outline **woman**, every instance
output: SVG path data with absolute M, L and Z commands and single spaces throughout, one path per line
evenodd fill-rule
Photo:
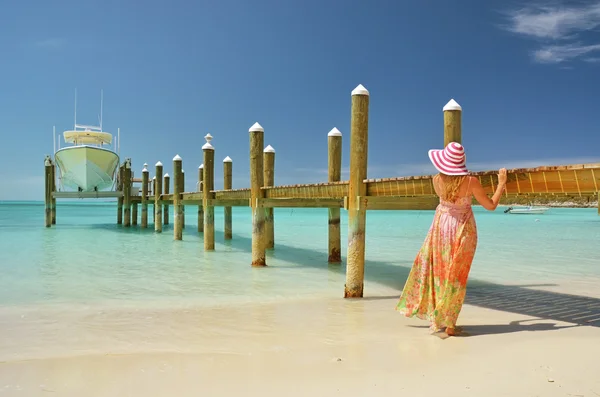
M 486 194 L 478 179 L 469 175 L 466 166 L 464 148 L 460 143 L 451 142 L 442 150 L 429 150 L 429 158 L 440 173 L 433 178 L 433 184 L 436 194 L 441 198 L 425 241 L 417 255 L 397 305 L 396 309 L 408 317 L 416 317 L 430 320 L 432 333 L 444 330 L 448 336 L 456 335 L 456 324 L 465 296 L 468 276 L 477 245 L 477 229 L 471 206 L 473 196 L 486 209 L 492 211 L 497 207 L 506 183 L 506 169 L 499 169 L 497 188 L 491 200 Z

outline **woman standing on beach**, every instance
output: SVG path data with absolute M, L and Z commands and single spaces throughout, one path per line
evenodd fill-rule
M 444 331 L 451 336 L 456 334 L 456 322 L 464 302 L 468 277 L 477 244 L 477 229 L 471 206 L 473 196 L 486 209 L 492 211 L 497 207 L 506 183 L 506 169 L 499 169 L 497 189 L 491 199 L 487 196 L 478 179 L 469 175 L 466 165 L 464 147 L 459 143 L 451 142 L 442 150 L 429 150 L 429 157 L 435 167 L 440 173 L 434 177 L 433 183 L 436 194 L 440 197 L 440 203 L 437 207 L 432 224 L 423 245 L 417 255 L 397 305 L 396 309 L 408 317 L 416 317 L 430 320 L 432 332 Z

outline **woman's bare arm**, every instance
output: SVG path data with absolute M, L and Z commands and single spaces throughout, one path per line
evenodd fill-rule
M 502 169 L 499 175 L 499 183 L 493 196 L 491 200 L 485 192 L 479 181 L 477 177 L 472 177 L 471 184 L 471 189 L 476 200 L 486 209 L 490 211 L 494 211 L 497 207 L 506 183 L 506 170 Z

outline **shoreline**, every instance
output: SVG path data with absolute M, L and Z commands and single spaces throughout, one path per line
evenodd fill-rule
M 579 325 L 465 304 L 458 323 L 471 335 L 443 339 L 429 333 L 427 322 L 403 316 L 394 310 L 398 297 L 385 294 L 358 300 L 334 299 L 260 304 L 251 306 L 193 310 L 189 312 L 152 310 L 144 313 L 93 313 L 83 319 L 31 319 L 29 326 L 52 328 L 59 339 L 40 341 L 35 334 L 51 335 L 42 330 L 32 333 L 18 332 L 21 339 L 52 346 L 53 354 L 42 357 L 30 354 L 7 357 L 0 364 L 0 381 L 7 395 L 45 396 L 53 392 L 61 396 L 112 396 L 126 394 L 130 396 L 196 396 L 204 390 L 211 395 L 282 396 L 300 396 L 312 391 L 317 395 L 339 395 L 356 396 L 393 394 L 400 390 L 420 395 L 490 395 L 489 384 L 495 384 L 493 396 L 552 396 L 600 394 L 600 383 L 594 363 L 600 352 L 600 327 Z M 302 379 L 302 388 L 290 387 Z

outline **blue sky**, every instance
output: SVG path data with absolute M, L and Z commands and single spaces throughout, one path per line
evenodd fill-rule
M 202 159 L 203 136 L 210 131 L 216 151 L 216 188 L 222 187 L 222 158 L 233 157 L 234 187 L 249 187 L 248 129 L 256 120 L 265 128 L 265 142 L 276 149 L 276 184 L 287 184 L 326 181 L 328 131 L 335 126 L 344 134 L 343 166 L 347 169 L 349 154 L 350 91 L 361 83 L 371 92 L 369 151 L 369 178 L 432 173 L 426 150 L 443 145 L 443 105 L 452 97 L 463 106 L 463 140 L 471 169 L 479 169 L 600 161 L 599 111 L 600 107 L 600 2 L 495 2 L 468 0 L 457 2 L 403 2 L 395 0 L 314 0 L 129 1 L 36 1 L 26 2 L 5 2 L 0 13 L 0 134 L 0 199 L 43 199 L 43 156 L 52 152 L 52 125 L 59 133 L 72 127 L 74 90 L 78 89 L 78 123 L 97 124 L 101 88 L 104 92 L 104 129 L 114 134 L 121 128 L 121 156 L 133 158 L 133 168 L 139 176 L 143 163 L 163 162 L 170 173 L 174 155 L 181 155 L 187 175 L 187 190 L 194 190 L 196 170 Z

